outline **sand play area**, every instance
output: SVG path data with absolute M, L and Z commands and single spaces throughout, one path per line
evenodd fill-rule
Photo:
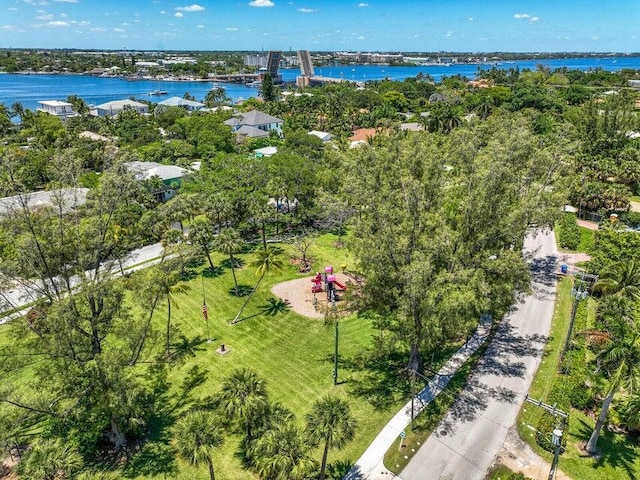
M 312 279 L 315 274 L 310 274 L 303 277 L 275 285 L 271 290 L 273 294 L 284 301 L 288 302 L 292 310 L 299 314 L 307 317 L 320 319 L 324 318 L 324 310 L 328 305 L 325 291 L 314 294 L 317 301 L 316 307 L 313 306 L 314 295 L 312 292 Z M 349 288 L 351 280 L 347 275 L 340 273 L 335 273 L 337 281 L 345 285 Z

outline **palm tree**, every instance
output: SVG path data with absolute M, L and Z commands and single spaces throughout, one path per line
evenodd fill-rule
M 175 446 L 178 454 L 181 458 L 194 465 L 205 463 L 208 467 L 210 480 L 215 480 L 215 474 L 213 460 L 213 451 L 218 448 L 223 444 L 224 438 L 215 416 L 211 413 L 199 411 L 195 411 L 189 413 L 178 421 L 175 428 Z
M 229 255 L 229 260 L 232 272 L 234 283 L 235 293 L 237 296 L 239 289 L 235 270 L 236 264 L 236 260 L 233 254 L 242 248 L 242 239 L 236 229 L 228 228 L 224 228 L 219 234 L 216 239 L 215 245 L 217 250 L 226 254 Z
M 82 458 L 75 448 L 71 445 L 66 444 L 60 439 L 54 440 L 44 440 L 37 442 L 22 461 L 18 464 L 18 471 L 23 479 L 30 480 L 62 480 L 68 478 L 75 478 L 74 474 L 79 471 L 83 464 Z
M 324 480 L 328 453 L 330 448 L 334 448 L 341 449 L 350 441 L 354 438 L 357 424 L 355 417 L 351 414 L 349 404 L 344 400 L 339 398 L 326 395 L 315 402 L 312 407 L 312 411 L 306 415 L 306 431 L 313 443 L 317 445 L 321 442 L 324 442 L 324 447 L 320 475 L 319 479 Z
M 640 265 L 633 259 L 629 261 L 613 263 L 604 269 L 594 287 L 595 289 L 600 291 L 605 295 L 613 295 L 625 297 L 635 301 L 640 300 Z
M 221 87 L 214 87 L 208 91 L 205 97 L 204 102 L 208 107 L 212 107 L 228 101 L 228 97 L 227 97 L 225 89 Z
M 230 375 L 223 380 L 222 386 L 222 390 L 219 396 L 223 413 L 230 418 L 234 418 L 243 423 L 247 439 L 252 439 L 252 429 L 256 421 L 268 405 L 265 381 L 251 368 L 245 367 L 233 371 Z
M 210 255 L 209 247 L 214 238 L 214 233 L 210 223 L 205 218 L 196 218 L 189 224 L 189 236 L 193 243 L 198 244 L 203 252 L 206 256 L 212 272 L 215 268 Z
M 255 462 L 260 477 L 276 480 L 302 480 L 310 478 L 318 465 L 311 455 L 311 445 L 301 430 L 292 422 L 288 422 L 268 431 L 257 440 L 256 447 L 257 457 Z
M 588 332 L 588 336 L 591 341 L 601 346 L 596 358 L 597 364 L 597 371 L 603 372 L 608 380 L 607 394 L 603 401 L 601 411 L 591 436 L 586 446 L 587 453 L 595 454 L 597 450 L 597 443 L 600 432 L 604 424 L 615 393 L 624 388 L 627 392 L 633 394 L 640 385 L 640 334 L 636 333 L 620 337 L 607 332 Z
M 18 116 L 20 119 L 20 124 L 21 122 L 22 124 L 25 113 L 25 109 L 22 103 L 18 102 L 16 102 L 11 105 L 11 112 L 12 116 Z
M 231 323 L 233 324 L 238 323 L 244 310 L 263 279 L 266 273 L 272 270 L 281 270 L 284 264 L 281 258 L 282 251 L 277 247 L 271 246 L 267 246 L 263 249 L 259 248 L 255 253 L 256 257 L 253 262 L 252 261 L 249 267 L 256 268 L 256 275 L 260 275 L 259 279 L 252 291 L 243 304 L 239 312 Z
M 179 283 L 179 272 L 175 271 L 170 271 L 158 279 L 163 294 L 166 298 L 167 302 L 167 321 L 166 328 L 165 353 L 167 357 L 170 355 L 171 320 L 172 309 L 172 305 L 177 307 L 176 296 L 178 294 L 189 292 L 190 288 L 187 284 Z

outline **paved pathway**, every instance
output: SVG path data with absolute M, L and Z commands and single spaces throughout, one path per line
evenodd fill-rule
M 411 421 L 411 401 L 409 401 L 388 423 L 382 430 L 344 478 L 344 480 L 353 480 L 383 478 L 389 478 L 383 463 L 384 455 L 391 446 L 398 441 L 400 433 L 408 427 Z M 461 347 L 439 371 L 435 378 L 417 395 L 417 399 L 414 403 L 414 414 L 416 415 L 444 389 L 460 366 L 479 348 L 487 337 L 491 325 L 491 321 L 480 324 L 476 332 L 463 347 Z
M 480 480 L 485 478 L 486 473 L 506 439 L 508 430 L 513 426 L 528 389 L 541 360 L 543 349 L 549 334 L 555 299 L 557 253 L 553 232 L 539 232 L 528 237 L 525 242 L 525 250 L 534 253 L 531 263 L 533 278 L 531 295 L 527 295 L 501 322 L 487 350 L 479 362 L 467 385 L 450 410 L 400 475 L 405 480 L 428 480 L 449 479 Z

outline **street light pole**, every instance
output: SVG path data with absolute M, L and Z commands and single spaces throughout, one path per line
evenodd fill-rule
M 574 286 L 572 287 L 571 294 L 573 298 L 573 302 L 569 326 L 562 351 L 560 357 L 559 369 L 561 368 L 561 364 L 568 349 L 571 341 L 578 305 L 580 300 L 587 298 L 588 294 L 587 287 L 587 282 L 591 283 L 592 286 L 597 280 L 599 276 L 583 273 L 577 273 L 574 282 Z
M 552 438 L 552 442 L 554 446 L 554 457 L 551 468 L 549 474 L 548 480 L 554 480 L 556 474 L 559 456 L 561 445 L 563 431 L 559 428 L 553 429 Z

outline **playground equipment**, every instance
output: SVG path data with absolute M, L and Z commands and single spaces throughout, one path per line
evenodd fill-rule
M 313 284 L 312 289 L 312 293 L 319 293 L 323 291 L 327 292 L 327 300 L 331 302 L 339 299 L 335 293 L 345 291 L 347 287 L 338 281 L 336 276 L 333 273 L 333 266 L 326 266 L 323 273 L 317 272 L 315 276 L 310 280 Z
M 312 289 L 312 293 L 318 293 L 323 291 L 322 282 L 323 284 L 323 277 L 320 272 L 316 272 L 318 273 L 310 280 L 313 284 Z

